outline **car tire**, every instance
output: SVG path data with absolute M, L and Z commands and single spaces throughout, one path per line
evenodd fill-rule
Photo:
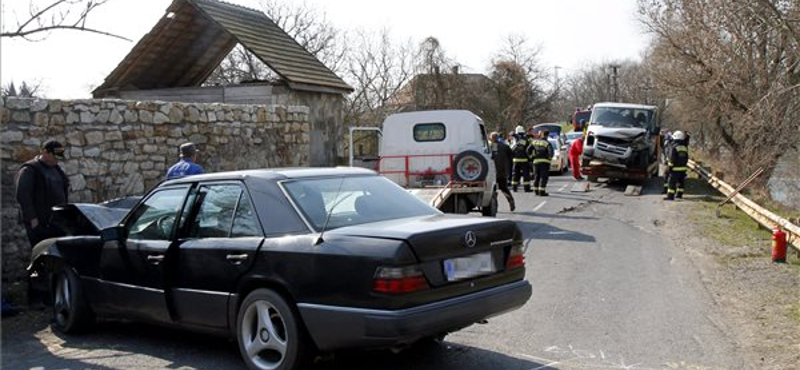
M 470 150 L 468 150 L 458 154 L 454 160 L 454 166 L 453 173 L 454 177 L 457 181 L 468 182 L 483 181 L 487 176 L 489 167 L 486 158 L 478 152 Z
M 53 327 L 60 332 L 67 334 L 75 334 L 84 332 L 90 328 L 94 322 L 95 317 L 86 300 L 80 280 L 76 274 L 70 266 L 66 265 L 54 275 L 52 291 L 53 313 Z
M 297 313 L 282 296 L 273 290 L 265 289 L 258 289 L 248 294 L 240 306 L 237 316 L 237 340 L 240 352 L 248 368 L 254 370 L 287 370 L 300 368 L 305 364 L 311 350 L 310 345 Z
M 497 192 L 493 192 L 492 199 L 489 206 L 485 207 L 482 207 L 481 211 L 483 216 L 490 217 L 496 217 L 498 209 L 498 199 Z

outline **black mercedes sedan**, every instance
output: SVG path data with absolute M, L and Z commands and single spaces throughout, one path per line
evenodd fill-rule
M 192 176 L 161 183 L 125 211 L 120 206 L 79 204 L 62 207 L 57 211 L 69 236 L 43 241 L 34 248 L 30 270 L 32 281 L 53 307 L 53 326 L 65 334 L 88 330 L 97 317 L 131 319 L 228 336 L 237 341 L 244 361 L 250 369 L 296 369 L 318 354 L 348 348 L 399 348 L 423 339 L 436 338 L 524 305 L 532 293 L 525 276 L 522 233 L 513 221 L 443 214 L 373 171 L 354 168 L 254 169 Z

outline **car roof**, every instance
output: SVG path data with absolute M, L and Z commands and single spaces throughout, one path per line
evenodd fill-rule
M 254 169 L 208 173 L 188 176 L 177 179 L 167 180 L 162 183 L 166 185 L 203 181 L 243 180 L 249 178 L 259 178 L 267 180 L 279 181 L 289 179 L 324 177 L 334 177 L 364 175 L 377 175 L 377 173 L 369 169 L 354 167 L 295 167 L 293 168 L 276 168 Z
M 655 106 L 625 103 L 605 102 L 600 103 L 593 104 L 593 109 L 601 107 L 616 107 L 621 108 L 642 109 L 651 109 L 655 110 L 659 109 Z

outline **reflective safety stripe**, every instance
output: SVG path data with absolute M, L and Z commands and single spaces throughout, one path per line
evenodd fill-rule
M 688 148 L 684 146 L 678 146 L 673 149 L 677 151 L 678 152 L 688 152 Z
M 543 159 L 539 158 L 541 159 L 534 159 L 533 163 L 535 164 L 544 163 L 548 163 L 552 162 L 548 159 Z
M 513 158 L 513 162 L 516 163 L 525 163 L 529 161 L 528 159 L 524 158 Z
M 673 189 L 669 189 L 668 192 L 669 194 L 673 194 L 677 191 Z
M 519 183 L 515 181 L 513 181 L 510 183 L 514 186 L 517 186 Z
M 675 172 L 685 172 L 689 169 L 686 167 L 673 167 L 671 170 Z
M 669 186 L 669 185 L 666 181 L 663 186 L 666 188 L 670 187 Z
M 677 192 L 680 193 L 684 192 L 684 189 L 683 188 L 679 188 L 678 187 Z

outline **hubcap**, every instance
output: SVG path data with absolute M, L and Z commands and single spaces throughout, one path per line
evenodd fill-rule
M 276 307 L 266 300 L 260 300 L 254 302 L 247 307 L 241 323 L 241 341 L 249 359 L 258 369 L 269 370 L 278 368 L 283 362 L 288 351 L 288 333 L 284 319 Z
M 64 326 L 69 319 L 71 308 L 71 286 L 67 275 L 64 273 L 59 276 L 55 289 L 56 288 L 54 304 L 55 319 L 59 325 Z

